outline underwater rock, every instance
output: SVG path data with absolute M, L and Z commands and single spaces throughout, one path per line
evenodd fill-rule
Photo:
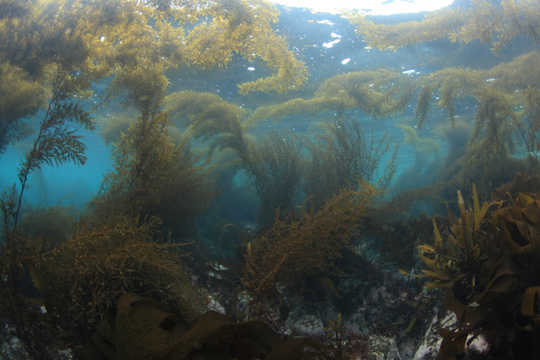
M 324 332 L 324 325 L 321 319 L 313 315 L 304 315 L 298 320 L 294 323 L 292 327 L 295 331 L 301 335 L 322 335 Z
M 418 360 L 439 359 L 439 349 L 442 339 L 438 334 L 439 330 L 443 327 L 450 324 L 455 321 L 455 314 L 449 312 L 444 319 L 440 320 L 437 310 L 424 336 L 424 340 L 414 355 L 413 359 Z
M 438 313 L 435 314 L 428 329 L 425 334 L 423 342 L 417 350 L 413 358 L 415 360 L 421 360 L 440 359 L 439 350 L 442 340 L 442 339 L 439 335 L 439 330 L 442 328 L 452 328 L 456 325 L 457 321 L 456 315 L 453 312 L 447 311 L 446 316 L 440 320 Z M 484 354 L 489 350 L 489 344 L 483 335 L 479 335 L 470 342 L 465 352 L 466 356 L 465 358 L 476 358 L 476 356 Z M 471 336 L 470 334 L 467 343 Z
M 14 329 L 7 325 L 4 325 L 2 329 L 0 329 L 0 359 L 31 359 L 28 353 L 25 349 L 19 338 L 14 335 Z M 74 358 L 71 349 L 58 349 L 54 355 L 54 360 L 70 360 Z
M 396 339 L 382 336 L 375 335 L 370 337 L 370 346 L 369 359 L 378 360 L 402 360 L 400 353 L 397 346 Z
M 412 359 L 415 353 L 416 349 L 416 343 L 415 338 L 410 337 L 401 343 L 400 343 L 398 347 L 401 355 L 403 359 Z
M 208 295 L 208 298 L 209 302 L 207 306 L 207 310 L 212 311 L 214 311 L 223 315 L 227 314 L 226 313 L 226 311 L 224 307 L 214 296 L 210 295 Z
M 323 347 L 314 340 L 306 338 L 281 339 L 268 324 L 255 320 L 244 322 L 237 322 L 232 318 L 210 310 L 190 324 L 180 315 L 161 310 L 157 301 L 149 298 L 143 298 L 135 294 L 129 293 L 121 296 L 117 302 L 117 312 L 116 319 L 110 318 L 98 327 L 98 331 L 80 352 L 79 358 L 87 360 L 166 360 L 191 360 L 198 359 L 227 360 L 231 359 L 246 360 L 262 359 L 273 360 L 294 360 L 312 358 L 322 353 Z

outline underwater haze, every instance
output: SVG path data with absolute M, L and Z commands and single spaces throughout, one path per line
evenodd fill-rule
M 535 359 L 540 351 L 540 1 L 536 0 L 463 0 L 436 11 L 377 16 L 365 9 L 325 13 L 258 0 L 0 0 L 0 304 L 0 358 L 13 359 L 385 359 Z

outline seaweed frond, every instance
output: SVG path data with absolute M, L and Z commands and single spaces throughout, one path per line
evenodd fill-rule
M 382 192 L 367 183 L 362 183 L 359 190 L 343 190 L 328 200 L 321 209 L 310 211 L 302 214 L 299 219 L 277 217 L 272 227 L 262 235 L 247 245 L 246 266 L 242 282 L 250 298 L 250 309 L 254 317 L 263 319 L 267 318 L 269 308 L 294 299 L 284 295 L 290 292 L 296 294 L 313 294 L 317 285 L 331 295 L 335 291 L 330 277 L 344 275 L 332 262 L 342 256 L 344 251 L 351 246 L 351 237 L 367 215 L 373 200 Z
M 505 0 L 495 4 L 485 0 L 470 1 L 470 5 L 457 9 L 445 9 L 427 14 L 423 20 L 397 23 L 392 25 L 384 24 L 376 24 L 358 12 L 350 11 L 342 13 L 351 23 L 357 27 L 357 32 L 363 35 L 369 45 L 384 50 L 395 50 L 401 47 L 413 44 L 428 42 L 447 37 L 450 41 L 468 43 L 475 40 L 479 40 L 486 44 L 491 45 L 493 51 L 497 53 L 516 36 L 523 35 L 532 39 L 537 44 L 540 39 L 540 25 L 537 20 L 540 14 L 537 4 L 534 0 L 517 1 L 513 0 Z
M 51 73 L 50 86 L 53 95 L 49 101 L 47 109 L 31 149 L 26 154 L 18 170 L 18 178 L 20 185 L 17 199 L 13 201 L 16 205 L 12 213 L 4 214 L 4 217 L 12 217 L 13 227 L 17 225 L 20 210 L 24 193 L 29 175 L 44 164 L 57 166 L 67 162 L 72 162 L 78 165 L 84 165 L 87 159 L 84 154 L 86 146 L 80 141 L 80 136 L 76 134 L 76 129 L 71 128 L 68 123 L 78 124 L 90 130 L 94 127 L 89 113 L 85 111 L 81 105 L 69 99 L 80 92 L 78 79 L 69 74 L 65 69 L 59 68 Z
M 422 86 L 417 99 L 417 103 L 415 111 L 415 116 L 418 120 L 417 126 L 420 130 L 428 117 L 428 112 L 430 107 L 433 96 L 433 90 L 431 84 L 427 84 Z
M 424 244 L 419 246 L 419 255 L 429 269 L 423 270 L 423 276 L 430 279 L 425 285 L 431 289 L 446 289 L 445 308 L 456 313 L 457 323 L 455 328 L 441 330 L 442 341 L 440 351 L 441 357 L 451 359 L 462 354 L 470 342 L 469 337 L 475 338 L 480 334 L 487 333 L 497 336 L 498 341 L 494 343 L 490 353 L 502 355 L 515 352 L 528 357 L 536 353 L 537 347 L 533 339 L 540 333 L 539 316 L 535 303 L 538 290 L 536 275 L 538 271 L 538 251 L 540 244 L 540 210 L 538 195 L 522 193 L 515 199 L 510 198 L 507 204 L 500 200 L 480 203 L 476 189 L 473 183 L 472 195 L 473 205 L 468 207 L 458 191 L 459 214 L 455 215 L 449 211 L 450 228 L 439 228 L 434 219 L 433 245 Z
M 316 209 L 320 208 L 326 201 L 343 189 L 356 189 L 358 179 L 376 184 L 379 189 L 386 189 L 396 171 L 396 158 L 399 144 L 397 141 L 393 146 L 393 139 L 386 133 L 376 142 L 373 132 L 369 137 L 363 130 L 358 120 L 343 116 L 339 116 L 330 121 L 325 121 L 311 128 L 311 137 L 306 137 L 303 143 L 309 152 L 310 160 L 306 165 L 304 189 L 309 200 L 309 205 Z M 382 157 L 389 153 L 393 155 L 384 168 L 381 175 L 377 177 Z

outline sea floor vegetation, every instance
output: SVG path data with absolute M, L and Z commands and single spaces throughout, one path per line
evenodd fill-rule
M 410 47 L 423 46 L 439 50 L 416 54 L 421 72 L 377 63 L 324 75 L 309 56 L 317 47 L 303 44 L 280 23 L 282 9 L 264 0 L 0 0 L 0 158 L 16 147 L 23 150 L 12 175 L 2 169 L 0 203 L 0 359 L 166 360 L 433 359 L 535 359 L 540 352 L 540 27 L 540 5 L 535 0 L 471 1 L 423 16 L 419 21 L 387 21 L 350 10 L 339 17 L 356 30 L 354 45 L 401 59 Z M 37 203 L 32 197 L 45 169 L 63 170 L 69 163 L 83 170 L 95 148 L 87 134 L 97 135 L 110 152 L 111 165 L 101 177 L 100 186 L 83 205 Z M 470 61 L 474 50 L 486 57 L 485 61 Z

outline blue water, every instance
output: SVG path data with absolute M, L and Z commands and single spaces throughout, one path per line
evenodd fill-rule
M 378 118 L 361 109 L 361 97 L 367 93 L 382 95 L 383 91 L 372 91 L 375 84 L 347 84 L 348 88 L 336 86 L 336 92 L 345 92 L 361 85 L 366 93 L 349 91 L 358 109 L 327 110 L 334 106 L 320 105 L 313 113 L 289 113 L 276 123 L 266 118 L 240 133 L 248 139 L 240 152 L 235 146 L 216 150 L 208 162 L 203 162 L 213 139 L 239 139 L 221 128 L 207 141 L 192 138 L 191 148 L 202 157 L 193 156 L 194 164 L 185 162 L 187 171 L 168 161 L 170 152 L 165 156 L 153 153 L 159 167 L 136 168 L 136 171 L 130 172 L 135 166 L 129 160 L 118 166 L 122 174 L 135 174 L 133 183 L 124 177 L 113 178 L 110 195 L 101 202 L 94 202 L 90 214 L 95 216 L 96 228 L 88 229 L 88 237 L 73 237 L 66 247 L 59 246 L 50 252 L 44 247 L 62 244 L 63 238 L 68 238 L 66 229 L 61 229 L 62 237 L 45 238 L 41 250 L 47 250 L 44 256 L 36 255 L 38 251 L 26 254 L 25 243 L 10 233 L 9 221 L 23 230 L 32 227 L 20 221 L 33 207 L 49 208 L 57 205 L 74 207 L 84 213 L 85 208 L 99 194 L 105 175 L 114 171 L 114 144 L 107 144 L 100 133 L 109 118 L 114 125 L 114 116 L 125 115 L 125 119 L 161 119 L 160 117 L 146 117 L 132 103 L 130 108 L 122 108 L 121 99 L 127 99 L 139 105 L 150 97 L 141 88 L 149 83 L 137 68 L 126 81 L 133 81 L 126 92 L 131 90 L 138 95 L 120 93 L 98 110 L 93 109 L 105 97 L 115 76 L 124 70 L 125 58 L 134 57 L 133 63 L 146 58 L 148 52 L 124 53 L 120 42 L 111 45 L 120 57 L 112 61 L 119 71 L 91 86 L 93 95 L 79 103 L 94 117 L 95 131 L 76 129 L 85 146 L 87 161 L 80 167 L 70 162 L 55 166 L 45 164 L 31 172 L 22 197 L 22 212 L 7 212 L 8 228 L 0 232 L 0 242 L 5 242 L 13 252 L 5 252 L 7 262 L 2 258 L 2 271 L 9 270 L 21 277 L 23 284 L 11 284 L 18 297 L 18 288 L 31 288 L 36 298 L 41 287 L 39 276 L 33 273 L 41 269 L 32 264 L 44 264 L 42 269 L 47 270 L 49 255 L 52 258 L 59 256 L 62 264 L 67 264 L 62 270 L 79 282 L 73 281 L 73 289 L 59 295 L 54 312 L 66 307 L 68 316 L 54 318 L 65 325 L 69 323 L 69 329 L 58 327 L 63 337 L 76 328 L 84 332 L 92 328 L 92 325 L 86 321 L 97 321 L 98 315 L 105 320 L 105 315 L 98 312 L 113 309 L 116 296 L 125 289 L 140 291 L 146 295 L 161 297 L 169 302 L 173 297 L 169 297 L 169 291 L 177 291 L 176 285 L 184 286 L 183 290 L 200 285 L 241 320 L 253 309 L 242 308 L 260 295 L 268 296 L 268 312 L 276 311 L 264 319 L 272 319 L 272 325 L 287 327 L 304 314 L 318 313 L 325 324 L 342 315 L 355 332 L 346 335 L 378 336 L 372 344 L 378 343 L 383 335 L 395 343 L 409 343 L 408 347 L 418 347 L 427 335 L 426 331 L 438 328 L 431 319 L 442 321 L 439 316 L 458 302 L 473 299 L 471 303 L 463 304 L 463 321 L 476 318 L 467 313 L 481 306 L 472 293 L 479 291 L 481 281 L 498 291 L 506 286 L 507 276 L 516 275 L 516 285 L 512 282 L 512 288 L 524 287 L 507 303 L 515 307 L 508 313 L 513 317 L 500 328 L 506 330 L 513 320 L 521 333 L 531 333 L 538 340 L 538 308 L 535 305 L 538 283 L 537 276 L 539 270 L 534 265 L 539 253 L 523 256 L 520 249 L 518 256 L 508 255 L 502 249 L 502 242 L 520 236 L 512 248 L 532 246 L 522 244 L 522 229 L 532 224 L 525 225 L 533 211 L 523 211 L 524 219 L 509 219 L 506 226 L 513 231 L 502 233 L 497 229 L 506 220 L 493 215 L 495 205 L 490 207 L 485 219 L 478 219 L 478 213 L 469 214 L 473 219 L 469 224 L 478 244 L 470 245 L 467 238 L 464 259 L 460 259 L 461 250 L 457 250 L 460 236 L 466 233 L 459 227 L 469 226 L 463 221 L 465 208 L 457 206 L 456 193 L 462 192 L 465 203 L 470 204 L 475 181 L 481 198 L 479 203 L 490 199 L 499 186 L 513 180 L 517 172 L 525 172 L 526 176 L 539 174 L 540 160 L 534 169 L 526 160 L 534 159 L 527 151 L 536 152 L 537 160 L 540 146 L 540 129 L 525 121 L 538 121 L 540 110 L 530 111 L 535 114 L 524 114 L 518 111 L 526 106 L 523 95 L 529 84 L 528 77 L 514 84 L 500 85 L 504 81 L 496 82 L 498 74 L 489 79 L 479 77 L 478 84 L 464 86 L 455 95 L 455 122 L 458 126 L 452 130 L 448 110 L 436 105 L 443 95 L 442 85 L 436 81 L 438 78 L 429 75 L 450 68 L 493 69 L 497 65 L 514 60 L 522 54 L 535 53 L 539 45 L 534 43 L 540 33 L 538 22 L 531 25 L 531 29 L 521 28 L 524 33 L 511 39 L 498 54 L 494 54 L 489 44 L 481 43 L 478 39 L 470 42 L 451 42 L 448 38 L 410 45 L 395 50 L 379 51 L 369 45 L 347 20 L 333 14 L 313 13 L 305 9 L 280 7 L 279 22 L 272 25 L 276 33 L 284 38 L 295 57 L 305 63 L 309 74 L 304 86 L 284 93 L 269 92 L 253 92 L 246 95 L 238 93 L 238 85 L 270 76 L 275 72 L 260 58 L 249 60 L 236 53 L 225 66 L 207 69 L 187 65 L 182 58 L 177 68 L 167 68 L 165 75 L 169 82 L 167 94 L 187 90 L 212 94 L 246 111 L 246 119 L 259 108 L 278 105 L 293 99 L 314 99 L 323 83 L 334 76 L 354 72 L 377 72 L 379 70 L 389 70 L 401 78 L 399 81 L 430 79 L 424 83 L 418 81 L 411 84 L 411 96 L 406 107 L 395 114 Z M 315 126 L 325 121 L 327 124 L 343 126 L 346 130 L 354 127 L 351 124 L 360 125 L 365 142 L 355 142 L 355 136 L 343 148 L 351 146 L 362 154 L 369 153 L 368 145 L 373 137 L 374 147 L 385 137 L 389 142 L 388 151 L 382 155 L 374 175 L 368 180 L 375 184 L 385 176 L 385 172 L 393 160 L 393 150 L 399 144 L 395 165 L 397 167 L 385 193 L 367 205 L 362 197 L 357 203 L 361 209 L 353 209 L 353 205 L 338 211 L 331 207 L 324 208 L 324 204 L 334 194 L 354 182 L 347 170 L 361 168 L 362 162 L 338 146 L 325 148 L 323 145 L 334 144 L 335 138 L 328 140 L 332 131 L 322 135 L 322 126 Z M 21 187 L 18 177 L 19 168 L 25 161 L 25 154 L 32 148 L 37 129 L 44 118 L 44 109 L 23 120 L 35 131 L 25 138 L 9 145 L 5 152 L 0 152 L 0 195 L 13 187 L 19 192 Z M 469 141 L 475 125 L 478 125 L 480 96 L 492 90 L 507 100 L 523 103 L 513 106 L 511 115 L 505 114 L 500 122 L 504 124 L 488 124 L 482 128 L 479 138 Z M 437 260 L 449 258 L 438 265 L 453 273 L 455 283 L 442 285 L 453 286 L 450 293 L 457 298 L 447 302 L 444 310 L 443 292 L 432 296 L 422 285 L 422 269 L 433 269 Z M 270 134 L 282 134 L 286 145 L 294 144 L 301 155 L 298 158 L 283 156 L 290 161 L 286 165 L 273 152 L 274 157 L 257 152 Z M 189 276 L 189 282 L 177 278 L 176 270 L 165 256 L 162 265 L 160 256 L 166 254 L 157 238 L 182 245 L 181 250 L 189 254 L 179 260 Z M 434 87 L 428 118 L 420 130 L 415 112 L 421 85 L 429 84 Z M 151 244 L 160 251 L 160 255 L 132 252 L 131 249 L 147 249 L 138 245 L 146 241 L 146 222 L 154 214 L 163 221 L 156 232 L 151 234 L 157 240 Z M 250 277 L 250 268 L 255 268 L 264 258 L 278 259 L 275 263 L 265 265 L 259 283 L 275 282 L 270 286 L 273 289 L 267 291 L 248 293 L 253 286 L 246 279 Z M 329 248 L 323 236 L 341 238 L 345 246 L 338 255 L 320 261 L 309 254 L 322 248 L 328 258 Z M 374 23 L 397 24 L 406 21 L 421 21 L 426 13 L 371 17 Z M 47 328 L 52 323 L 41 319 L 42 310 L 36 309 L 39 315 L 34 317 L 25 313 L 21 321 L 14 315 L 15 323 L 30 320 L 57 336 L 57 328 Z M 524 291 L 534 290 L 530 301 L 532 314 L 517 317 Z M 191 137 L 194 133 L 186 132 L 186 127 L 178 123 L 190 121 L 171 116 L 170 134 L 187 134 Z M 446 245 L 435 244 L 433 249 L 417 244 L 433 244 L 433 224 L 439 226 Z M 51 283 L 58 281 L 64 283 L 59 289 L 67 290 L 71 284 L 62 273 L 45 273 Z M 131 144 L 144 144 L 134 151 L 126 145 L 126 150 L 135 152 L 145 147 L 153 137 L 138 136 L 123 138 L 131 140 Z M 7 8 L 24 14 L 25 8 L 17 8 L 17 1 L 0 0 L 0 10 Z M 518 177 L 517 185 L 509 191 L 531 192 L 536 190 L 520 188 L 523 186 L 536 185 Z M 10 21 L 10 15 L 0 13 L 0 41 L 6 36 L 4 26 Z M 344 171 L 346 185 L 321 166 Z M 540 68 L 527 75 L 537 81 L 529 83 L 534 89 L 540 88 Z M 29 248 L 34 251 L 42 240 L 39 236 L 28 235 Z M 12 273 L 0 274 L 4 284 L 15 283 L 20 277 L 10 275 Z M 48 65 L 56 60 L 49 60 L 50 54 L 36 45 L 36 57 L 44 56 Z M 27 0 L 26 5 L 47 3 L 54 10 L 55 0 Z M 14 61 L 3 54 L 4 45 L 0 42 L 0 74 L 4 62 Z M 171 284 L 160 284 L 159 274 L 165 274 L 164 281 L 171 279 L 166 272 L 170 269 L 175 278 Z M 501 137 L 482 142 L 488 137 L 490 127 L 501 126 L 494 131 Z M 154 27 L 156 18 L 148 20 L 151 37 L 160 34 Z M 514 142 L 514 147 L 500 145 L 499 139 L 506 136 Z M 120 9 L 124 0 L 101 0 Z M 320 145 L 325 150 L 330 149 L 328 159 L 323 156 L 327 154 L 311 150 Z M 534 149 L 531 151 L 524 146 L 526 135 L 532 135 L 529 142 Z M 129 4 L 157 4 L 158 1 L 131 1 Z M 481 1 L 460 1 L 460 4 L 471 5 L 485 4 Z M 37 214 L 38 218 L 48 220 L 57 214 Z M 79 259 L 87 258 L 90 262 L 79 270 Z M 182 24 L 187 34 L 197 23 Z M 384 85 L 384 94 L 394 89 L 394 83 Z M 102 292 L 100 286 L 120 286 L 122 289 L 109 289 Z M 235 1 L 217 1 L 218 5 L 235 5 Z M 516 122 L 521 120 L 524 134 L 516 130 Z M 79 3 L 100 6 L 100 1 L 83 1 Z M 13 299 L 9 291 L 0 292 L 4 299 Z M 498 333 L 490 334 L 487 338 L 498 343 Z M 262 245 L 261 258 L 251 250 Z M 85 277 L 85 271 L 94 272 L 98 279 Z M 298 165 L 289 172 L 282 170 L 291 164 Z M 99 306 L 85 315 L 85 307 Z M 496 142 L 500 147 L 494 151 L 488 146 Z M 281 145 L 281 136 L 271 140 L 278 139 L 271 146 Z M 326 235 L 317 226 L 330 227 Z M 320 341 L 332 342 L 344 334 Z M 172 171 L 164 170 L 162 164 L 172 165 Z M 314 161 L 314 164 L 309 163 L 319 156 L 328 162 Z M 104 258 L 103 264 L 109 268 L 102 270 L 99 257 Z M 502 201 L 499 210 L 513 201 Z M 253 149 L 256 156 L 242 156 Z M 47 291 L 43 296 L 46 305 L 46 297 L 56 291 Z M 71 29 L 57 32 L 65 35 L 71 34 Z M 445 218 L 449 210 L 458 216 Z M 491 308 L 484 313 L 500 315 Z M 488 273 L 487 265 L 499 268 Z M 102 273 L 115 281 L 102 280 Z M 190 115 L 203 117 L 206 107 L 200 113 Z M 346 230 L 358 225 L 359 228 L 350 233 Z M 144 289 L 149 284 L 159 291 Z M 152 274 L 145 286 L 145 274 Z M 136 232 L 134 226 L 141 223 L 141 230 Z M 359 217 L 349 222 L 351 213 Z M 92 61 L 103 61 L 99 54 Z M 0 97 L 5 95 L 0 82 Z M 170 147 L 152 147 L 169 151 Z M 121 279 L 131 277 L 132 284 Z M 133 266 L 129 271 L 122 270 L 125 266 Z M 501 1 L 493 2 L 494 7 L 500 6 Z M 205 209 L 198 209 L 200 204 L 208 205 Z M 483 300 L 492 301 L 489 293 Z M 281 216 L 272 229 L 276 216 Z M 195 172 L 192 165 L 201 165 Z M 2 306 L 4 315 L 9 306 Z M 0 347 L 3 340 L 0 326 Z M 112 23 L 116 20 L 114 13 L 111 14 Z M 192 348 L 200 351 L 202 344 Z M 50 227 L 59 232 L 55 223 Z M 500 114 L 490 114 L 492 120 Z M 524 268 L 523 273 L 512 268 Z M 465 328 L 477 328 L 469 323 Z M 522 73 L 515 69 L 516 78 Z M 517 230 L 509 225 L 514 221 Z M 29 295 L 21 290 L 21 297 Z M 24 306 L 17 307 L 17 311 L 24 310 Z M 506 33 L 495 33 L 494 38 Z M 489 276 L 506 276 L 490 279 Z M 69 303 L 72 300 L 77 306 L 71 306 Z M 156 170 L 157 176 L 148 172 Z M 293 278 L 297 272 L 301 278 Z M 510 338 L 514 332 L 507 331 Z M 170 142 L 177 140 L 172 135 Z M 443 281 L 447 276 L 438 276 Z M 93 39 L 98 43 L 99 35 Z M 427 257 L 418 256 L 425 252 Z M 95 249 L 100 247 L 95 257 Z M 84 334 L 85 340 L 91 337 Z M 270 257 L 275 254 L 282 257 Z M 108 254 L 115 254 L 109 259 Z
M 83 130 L 79 130 L 79 135 L 83 136 L 82 140 L 87 148 L 86 155 L 88 160 L 82 167 L 69 163 L 63 164 L 57 167 L 45 164 L 30 175 L 28 186 L 25 191 L 24 204 L 32 206 L 40 206 L 47 207 L 56 205 L 71 206 L 81 209 L 96 195 L 99 190 L 104 174 L 111 169 L 111 155 L 112 146 L 106 146 L 97 132 L 91 132 Z M 24 159 L 25 153 L 32 144 L 27 143 L 23 145 L 19 144 L 15 147 L 11 146 L 0 156 L 0 187 L 4 189 L 11 187 L 14 183 L 18 184 L 17 173 L 21 163 Z
M 275 25 L 277 33 L 286 37 L 290 47 L 298 58 L 306 63 L 311 76 L 305 88 L 298 92 L 298 96 L 308 97 L 325 79 L 337 74 L 383 68 L 401 72 L 410 72 L 412 76 L 420 76 L 443 68 L 449 56 L 448 50 L 456 51 L 446 39 L 425 44 L 411 45 L 396 51 L 381 51 L 370 48 L 346 20 L 336 15 L 318 13 L 314 14 L 305 9 L 281 7 L 280 22 Z M 104 174 L 111 169 L 112 146 L 106 146 L 97 131 L 93 132 L 80 131 L 87 148 L 88 162 L 83 166 L 64 164 L 58 167 L 43 165 L 42 169 L 32 174 L 24 201 L 33 206 L 39 205 L 48 206 L 57 204 L 72 205 L 81 208 L 97 193 Z M 235 85 L 266 75 L 268 71 L 263 64 L 235 58 L 232 63 L 222 69 L 213 70 L 207 73 L 203 70 L 185 69 L 183 73 L 176 71 L 169 87 L 170 92 L 184 89 L 184 84 L 188 81 L 190 90 L 212 92 L 226 100 L 241 106 L 249 106 L 256 100 L 265 99 L 268 95 L 264 94 L 238 95 Z M 403 143 L 403 132 L 394 126 L 401 121 L 414 126 L 414 101 L 403 112 L 385 119 L 372 120 L 360 111 L 349 112 L 360 121 L 367 135 L 372 129 L 378 138 L 388 131 L 394 142 L 401 141 L 397 172 L 394 178 L 394 185 L 401 174 L 411 168 L 415 161 L 413 147 Z M 513 42 L 496 57 L 491 52 L 488 46 L 472 46 L 460 48 L 458 55 L 452 59 L 452 66 L 469 66 L 473 68 L 489 67 L 527 51 L 531 40 L 524 39 Z M 31 137 L 8 148 L 6 152 L 0 155 L 0 188 L 5 190 L 17 182 L 16 171 L 31 141 Z M 279 124 L 263 124 L 268 128 L 284 128 L 299 132 L 306 132 L 309 124 L 313 119 L 301 115 L 293 119 L 287 118 Z M 431 119 L 421 132 L 421 136 L 436 138 L 430 131 L 437 123 L 447 121 L 446 111 L 435 107 L 431 111 Z M 424 13 L 382 17 L 378 20 L 388 23 L 422 19 Z M 456 101 L 457 116 L 470 110 L 467 98 Z M 446 145 L 442 139 L 438 139 L 441 147 L 441 157 L 444 157 Z M 94 87 L 96 93 L 103 93 L 104 83 Z

